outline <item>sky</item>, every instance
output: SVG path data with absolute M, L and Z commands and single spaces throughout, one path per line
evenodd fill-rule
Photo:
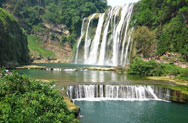
M 107 0 L 109 5 L 114 6 L 118 5 L 122 5 L 126 3 L 136 2 L 140 0 Z

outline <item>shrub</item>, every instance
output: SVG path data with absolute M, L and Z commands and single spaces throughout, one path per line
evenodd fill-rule
M 188 68 L 183 68 L 185 69 L 181 69 L 180 74 L 178 76 L 179 79 L 188 80 Z
M 75 122 L 78 121 L 74 119 L 74 115 L 69 111 L 66 104 L 64 103 L 63 98 L 60 94 L 56 89 L 52 88 L 53 83 L 42 83 L 38 81 L 31 81 L 27 76 L 18 74 L 14 72 L 10 73 L 2 72 L 0 75 L 0 122 L 33 122 L 31 123 L 40 122 L 52 123 L 60 122 L 67 123 L 71 122 Z
M 180 74 L 181 72 L 182 76 L 186 76 L 187 75 L 182 73 L 185 73 L 181 71 L 184 71 L 182 68 L 173 64 L 167 64 L 157 63 L 153 60 L 148 61 L 144 61 L 140 58 L 136 57 L 133 61 L 132 65 L 131 63 L 129 70 L 128 68 L 128 74 L 133 74 L 147 76 L 154 76 L 171 75 L 176 76 Z
M 167 64 L 165 65 L 166 67 L 166 73 L 167 71 L 168 75 L 172 75 L 177 76 L 179 73 L 180 75 L 181 67 L 171 64 Z
M 152 60 L 148 62 L 144 61 L 140 58 L 136 57 L 133 61 L 132 65 L 131 63 L 129 70 L 128 68 L 128 74 L 133 74 L 147 76 L 160 76 L 166 74 L 165 67 L 165 65 L 157 63 L 156 62 Z
M 184 80 L 188 80 L 188 68 L 182 68 L 173 64 L 167 64 L 157 63 L 153 60 L 149 61 L 144 61 L 140 58 L 137 57 L 133 59 L 133 63 L 130 66 L 127 71 L 128 74 L 138 75 L 147 76 L 154 76 L 171 75 L 175 76 L 179 79 Z

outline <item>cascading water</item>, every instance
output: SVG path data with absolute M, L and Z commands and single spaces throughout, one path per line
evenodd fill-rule
M 88 64 L 101 65 L 110 65 L 115 66 L 119 65 L 124 66 L 129 63 L 129 60 L 131 48 L 130 48 L 132 41 L 131 35 L 132 29 L 129 29 L 129 26 L 132 13 L 134 5 L 135 4 L 131 3 L 123 6 L 111 8 L 105 13 L 96 13 L 91 16 L 87 19 L 83 21 L 82 28 L 81 35 L 78 42 L 77 47 L 75 58 L 75 63 L 78 63 L 78 54 L 81 48 L 80 47 L 82 41 L 86 41 L 83 49 L 84 51 L 84 55 L 80 55 L 79 59 L 80 63 Z M 96 25 L 97 21 L 99 23 Z M 85 40 L 83 39 L 85 36 Z
M 86 31 L 85 39 L 85 43 L 84 50 L 85 48 L 84 55 L 84 63 L 87 63 L 88 54 L 90 45 L 91 44 L 91 40 L 89 36 L 89 30 L 90 24 L 92 20 L 95 16 L 97 14 L 93 14 L 89 19 Z
M 75 63 L 77 63 L 78 57 L 78 53 L 80 44 L 82 39 L 84 35 L 84 25 L 86 18 L 84 18 L 82 23 L 81 34 L 80 38 L 79 38 L 77 46 L 75 59 Z
M 169 100 L 170 91 L 167 89 L 163 89 L 159 87 L 149 86 L 145 86 L 137 85 L 133 86 L 129 85 L 76 85 L 74 86 L 69 86 L 67 89 L 67 93 L 70 98 L 70 99 L 83 100 L 140 100 L 138 101 L 147 100 L 159 100 L 163 99 L 165 100 Z
M 99 16 L 99 20 L 98 25 L 97 27 L 95 36 L 93 41 L 91 45 L 89 56 L 88 62 L 91 64 L 96 64 L 97 60 L 97 55 L 98 55 L 96 51 L 98 51 L 100 40 L 101 33 L 104 20 L 104 14 L 100 14 Z

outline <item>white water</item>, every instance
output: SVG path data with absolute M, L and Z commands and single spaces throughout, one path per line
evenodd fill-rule
M 164 98 L 167 100 L 169 99 L 168 94 L 169 94 L 169 90 L 164 90 L 161 88 L 155 88 L 152 86 L 141 86 L 137 85 L 133 86 L 125 85 L 78 85 L 74 86 L 69 86 L 67 89 L 67 93 L 70 98 L 70 99 L 79 100 L 95 101 L 106 100 L 123 100 L 132 101 L 139 100 L 137 101 L 154 100 L 163 100 L 158 97 Z M 160 93 L 158 92 L 160 89 Z
M 110 11 L 110 12 L 107 19 L 108 19 L 107 22 L 106 26 L 103 33 L 103 37 L 101 46 L 99 59 L 98 64 L 100 65 L 104 65 L 105 60 L 104 62 L 105 58 L 106 44 L 108 31 L 111 17 L 112 17 L 113 11 Z
M 84 18 L 82 24 L 81 31 L 81 35 L 78 41 L 76 53 L 75 60 L 75 64 L 77 64 L 78 57 L 79 47 L 85 32 L 84 33 L 85 29 L 84 31 L 84 26 L 86 18 Z
M 121 64 L 123 64 L 123 60 L 124 56 L 123 57 L 124 53 L 124 50 L 125 44 L 127 37 L 128 33 L 127 35 L 128 31 L 128 28 L 130 23 L 131 15 L 133 10 L 133 6 L 130 6 L 129 11 L 132 11 L 128 13 L 127 17 L 126 21 L 127 19 L 126 25 L 125 34 L 123 42 L 123 45 L 121 46 L 123 46 L 121 54 Z M 131 36 L 130 34 L 129 36 L 128 43 L 126 49 L 125 59 L 126 61 L 128 57 L 127 56 L 128 54 L 127 53 L 129 46 L 130 42 L 131 38 L 130 40 Z M 133 28 L 132 27 L 132 29 L 133 29 Z M 126 63 L 125 62 L 125 64 L 126 64 Z
M 100 14 L 99 19 L 98 25 L 96 31 L 96 33 L 93 41 L 92 42 L 90 51 L 89 58 L 85 61 L 88 61 L 89 64 L 96 64 L 97 60 L 97 56 L 100 40 L 100 39 L 102 28 L 104 21 L 104 15 L 106 14 Z
M 78 55 L 80 44 L 81 41 L 85 34 L 85 39 L 84 54 L 81 63 L 87 64 L 104 65 L 110 65 L 115 66 L 119 65 L 124 66 L 130 62 L 127 62 L 130 54 L 131 49 L 130 47 L 132 43 L 129 27 L 131 17 L 134 4 L 130 3 L 132 4 L 125 4 L 127 5 L 111 8 L 107 12 L 102 14 L 97 13 L 92 15 L 88 20 L 87 27 L 85 31 L 83 29 L 79 40 L 80 41 L 78 41 L 76 53 L 75 63 L 78 63 Z M 85 20 L 82 25 L 86 24 Z M 97 20 L 98 24 L 96 25 Z M 95 30 L 95 32 L 92 31 Z M 91 21 L 94 20 L 96 21 Z
M 92 20 L 95 16 L 97 14 L 93 14 L 89 19 L 89 21 L 87 27 L 85 39 L 85 45 L 84 50 L 85 48 L 84 53 L 84 62 L 86 65 L 87 61 L 88 55 L 90 43 L 91 43 L 91 40 L 88 33 L 89 33 L 89 30 L 90 24 Z

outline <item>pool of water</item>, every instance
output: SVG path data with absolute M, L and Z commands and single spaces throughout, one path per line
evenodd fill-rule
M 93 101 L 95 102 L 87 101 L 75 101 L 76 105 L 80 106 L 81 110 L 81 117 L 80 119 L 81 123 L 187 123 L 188 121 L 188 105 L 179 104 L 175 103 L 164 102 L 156 101 Z
M 127 80 L 127 78 L 125 74 L 119 74 L 115 72 L 103 71 L 55 71 L 37 70 L 32 69 L 30 70 L 24 69 L 22 70 L 16 70 L 19 72 L 23 74 L 29 75 L 31 78 L 38 79 L 58 80 L 66 81 L 83 82 L 118 82 Z
M 60 68 L 63 70 L 61 71 L 51 71 L 35 69 L 19 69 L 15 70 L 21 73 L 29 76 L 34 79 L 38 79 L 53 80 L 63 81 L 76 82 L 86 82 L 91 83 L 89 82 L 95 83 L 100 82 L 98 83 L 109 82 L 124 82 L 131 79 L 132 80 L 144 79 L 142 77 L 138 76 L 127 76 L 124 74 L 119 73 L 111 71 L 106 71 L 88 70 L 82 68 L 87 67 L 94 67 L 91 65 L 84 65 L 66 64 L 36 64 L 39 65 L 56 68 Z M 74 69 L 77 69 L 80 68 L 78 71 L 74 71 Z M 111 67 L 109 66 L 102 66 L 105 67 Z M 100 67 L 98 66 L 93 66 L 96 67 Z
M 34 64 L 36 65 L 50 67 L 64 68 L 77 68 L 90 67 L 107 67 L 108 68 L 113 66 L 108 66 L 94 65 L 81 64 L 77 64 L 63 63 L 41 63 L 39 64 Z
M 144 102 L 138 101 L 100 101 L 74 101 L 81 109 L 81 119 L 80 117 L 81 123 L 188 123 L 188 105 L 179 104 L 155 101 L 142 101 Z M 87 84 L 92 84 L 97 83 L 105 84 L 109 83 L 113 85 L 118 83 L 127 85 L 128 84 L 133 84 L 137 83 L 146 84 L 157 84 L 161 81 L 147 81 L 144 77 L 136 76 L 128 76 L 124 74 L 119 73 L 110 71 L 98 71 L 90 70 L 90 71 L 82 69 L 82 68 L 87 67 L 101 67 L 99 66 L 84 65 L 66 64 L 38 64 L 40 65 L 50 67 L 61 68 L 63 71 L 51 71 L 31 69 L 30 70 L 26 69 L 17 69 L 16 71 L 29 76 L 34 79 L 56 80 L 56 87 L 61 89 L 66 86 L 77 83 L 80 84 L 86 83 Z M 77 71 L 69 71 L 69 70 L 77 68 L 81 68 Z M 104 67 L 110 67 L 109 65 Z M 64 69 L 69 69 L 67 70 L 64 71 Z

